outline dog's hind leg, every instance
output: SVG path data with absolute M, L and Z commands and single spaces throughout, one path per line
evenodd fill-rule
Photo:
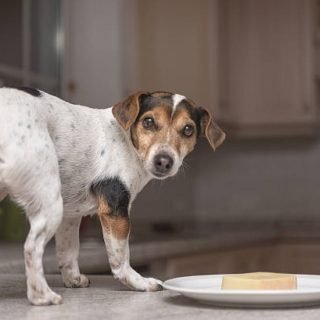
M 25 153 L 23 159 L 19 158 L 18 163 L 10 172 L 11 181 L 9 186 L 10 188 L 10 196 L 21 206 L 25 209 L 30 225 L 30 230 L 24 245 L 25 267 L 27 282 L 27 295 L 30 302 L 35 305 L 43 305 L 58 304 L 62 303 L 62 298 L 50 289 L 44 276 L 43 265 L 42 260 L 45 247 L 47 243 L 53 236 L 57 230 L 61 222 L 63 214 L 63 202 L 61 194 L 61 187 L 58 164 L 53 144 L 48 141 L 46 146 L 35 155 L 34 153 Z M 35 141 L 34 145 L 40 146 Z
M 42 260 L 45 247 L 47 243 L 53 236 L 62 220 L 63 208 L 63 203 L 61 195 L 58 189 L 59 182 L 55 181 L 56 187 L 52 187 L 54 183 L 47 181 L 48 185 L 53 189 L 49 190 L 43 186 L 43 190 L 36 195 L 37 198 L 33 199 L 38 208 L 36 210 L 33 205 L 33 210 L 27 209 L 27 213 L 30 224 L 30 230 L 24 246 L 25 265 L 27 280 L 27 295 L 30 302 L 35 305 L 43 305 L 58 304 L 62 303 L 62 298 L 50 289 L 45 279 Z M 44 195 L 53 192 L 52 197 Z
M 78 262 L 79 250 L 79 229 L 81 221 L 81 217 L 74 218 L 64 218 L 61 223 L 59 227 L 55 237 L 56 241 L 56 249 L 59 266 L 62 275 L 63 281 L 66 287 L 75 288 L 79 288 L 88 287 L 90 283 L 87 277 L 80 273 Z
M 30 302 L 35 305 L 43 305 L 58 304 L 62 303 L 62 298 L 50 289 L 45 279 L 44 274 L 42 260 L 45 246 L 52 237 L 60 224 L 62 216 L 62 200 L 60 195 L 55 202 L 47 206 L 46 204 L 42 209 L 29 218 L 30 224 L 30 230 L 24 246 L 24 251 L 27 282 L 27 294 Z

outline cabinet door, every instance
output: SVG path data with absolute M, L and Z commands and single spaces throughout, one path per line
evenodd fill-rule
M 119 0 L 64 0 L 64 8 L 65 50 L 63 76 L 63 98 L 69 101 L 94 107 L 104 108 L 113 104 L 124 97 L 123 83 L 122 58 L 122 32 L 121 27 L 124 14 L 122 9 L 123 1 Z
M 312 0 L 224 0 L 220 2 L 221 32 L 221 45 L 220 49 L 221 65 L 221 116 L 234 132 L 241 135 L 267 135 L 309 133 L 313 130 L 317 115 L 315 101 L 313 54 L 313 36 L 314 32 L 313 23 L 314 4 Z
M 139 10 L 139 43 L 138 47 L 139 57 L 139 71 L 141 87 L 151 91 L 156 90 L 165 90 L 182 94 L 194 99 L 197 103 L 212 109 L 215 102 L 216 84 L 211 82 L 215 82 L 215 74 L 210 74 L 212 66 L 208 63 L 213 60 L 216 67 L 215 43 L 209 44 L 209 36 L 214 43 L 216 35 L 215 23 L 217 23 L 216 10 L 216 0 L 209 0 L 197 1 L 191 0 L 138 0 Z

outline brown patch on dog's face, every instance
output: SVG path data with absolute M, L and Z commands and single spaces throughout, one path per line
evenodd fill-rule
M 111 210 L 109 209 L 108 205 L 105 200 L 100 198 L 99 200 L 98 198 L 98 213 L 102 227 L 105 231 L 113 236 L 117 239 L 119 240 L 123 240 L 127 238 L 129 234 L 130 229 L 130 225 L 129 218 L 126 216 L 122 216 L 114 214 L 110 214 Z
M 132 128 L 131 131 L 132 140 L 134 145 L 138 151 L 142 159 L 146 159 L 152 145 L 159 143 L 165 143 L 169 127 L 170 117 L 170 108 L 164 104 L 158 106 L 151 110 L 149 110 L 140 116 Z M 145 125 L 149 118 L 154 120 L 154 125 L 151 125 L 150 128 L 146 128 Z
M 178 108 L 174 115 L 172 120 L 173 134 L 171 138 L 172 144 L 176 149 L 178 151 L 179 155 L 184 157 L 193 150 L 197 141 L 197 137 L 198 133 L 197 130 L 197 126 L 194 120 L 190 116 L 189 112 L 185 108 L 181 107 L 182 108 Z M 186 127 L 187 127 L 194 132 L 190 136 L 186 136 L 184 131 Z

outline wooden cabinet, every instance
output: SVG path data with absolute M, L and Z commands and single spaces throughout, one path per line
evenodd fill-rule
M 303 273 L 316 274 L 320 274 L 320 251 L 319 240 L 285 240 L 279 241 L 275 240 L 271 240 L 263 243 L 259 243 L 249 246 L 243 246 L 226 249 L 214 250 L 191 255 L 182 255 L 175 257 L 153 264 L 151 270 L 150 274 L 164 279 L 181 276 L 185 276 L 199 274 L 214 274 L 237 273 L 254 272 L 258 271 L 303 274 Z
M 138 57 L 138 66 L 136 71 L 138 82 L 145 90 L 165 90 L 186 95 L 193 99 L 198 103 L 209 108 L 213 107 L 210 98 L 211 92 L 216 90 L 216 84 L 212 85 L 209 65 L 214 57 L 214 48 L 209 49 L 209 34 L 216 32 L 212 24 L 216 23 L 218 19 L 210 20 L 211 14 L 215 15 L 216 0 L 138 0 L 137 32 L 138 36 L 137 43 Z M 214 44 L 216 38 L 213 33 Z
M 315 100 L 314 33 L 315 9 L 313 0 L 224 0 L 219 2 L 220 32 L 219 48 L 220 68 L 220 108 L 219 117 L 229 126 L 229 131 L 240 136 L 267 136 L 309 134 L 314 132 L 317 121 L 317 108 Z

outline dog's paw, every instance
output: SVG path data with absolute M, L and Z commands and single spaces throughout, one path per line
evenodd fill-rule
M 145 284 L 144 283 L 145 289 L 142 291 L 148 291 L 150 292 L 163 290 L 162 283 L 163 282 L 157 279 L 151 278 L 141 278 L 144 280 Z
M 76 277 L 70 278 L 65 278 L 63 279 L 65 287 L 70 288 L 85 288 L 90 286 L 90 281 L 85 275 L 81 274 L 81 275 Z
M 61 296 L 50 290 L 51 291 L 47 291 L 45 294 L 37 291 L 32 291 L 29 295 L 28 293 L 28 298 L 31 303 L 32 304 L 36 306 L 56 305 L 62 304 L 63 302 L 63 300 Z
M 119 280 L 125 285 L 130 288 L 139 291 L 147 291 L 149 292 L 154 291 L 158 291 L 163 289 L 161 284 L 163 283 L 160 280 L 152 278 L 144 278 L 130 267 L 129 268 L 124 270 L 121 274 L 114 274 L 115 278 Z

